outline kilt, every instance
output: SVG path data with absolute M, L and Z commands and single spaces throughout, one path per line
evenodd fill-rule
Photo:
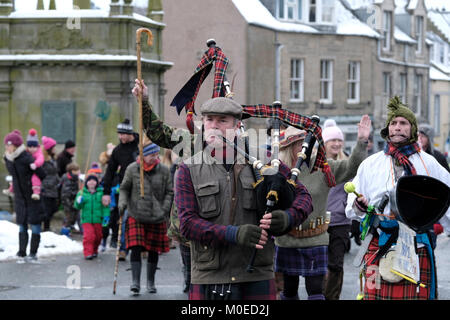
M 125 234 L 125 238 L 126 248 L 129 249 L 135 246 L 142 246 L 147 251 L 153 251 L 161 253 L 165 252 L 169 252 L 169 239 L 167 235 L 167 229 L 166 222 L 159 223 L 155 224 L 140 223 L 136 221 L 133 217 L 129 216 L 127 220 Z
M 266 280 L 250 282 L 245 282 L 233 284 L 191 284 L 189 295 L 189 300 L 276 300 L 276 288 L 274 279 Z M 231 294 L 226 294 L 227 290 L 231 291 Z M 212 292 L 214 291 L 218 292 L 215 294 Z M 223 296 L 219 295 L 223 292 Z
M 364 271 L 365 280 L 364 293 L 364 300 L 427 300 L 430 296 L 430 292 L 431 274 L 433 271 L 431 267 L 430 259 L 428 255 L 426 247 L 418 248 L 420 275 L 420 282 L 428 286 L 425 288 L 420 287 L 407 280 L 402 280 L 396 283 L 391 283 L 384 280 L 379 275 L 378 270 L 379 260 L 374 263 L 372 263 L 378 249 L 378 238 L 374 237 L 371 242 L 367 251 L 364 256 L 364 260 L 367 264 Z M 437 298 L 437 293 L 435 295 Z
M 281 272 L 288 275 L 295 276 L 304 276 L 302 277 L 324 275 L 327 273 L 328 257 L 328 246 L 318 246 L 306 248 L 285 248 L 276 246 L 275 257 L 275 272 Z

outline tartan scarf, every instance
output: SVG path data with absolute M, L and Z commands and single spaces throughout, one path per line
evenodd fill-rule
M 170 105 L 176 107 L 178 115 L 180 114 L 183 108 L 186 108 L 187 116 L 186 123 L 192 135 L 194 130 L 193 123 L 193 114 L 195 114 L 194 104 L 198 94 L 200 87 L 212 68 L 214 62 L 215 71 L 214 78 L 214 82 L 212 98 L 225 96 L 225 90 L 223 85 L 226 69 L 229 62 L 228 59 L 220 48 L 216 46 L 211 46 L 204 54 L 200 62 L 196 68 L 194 74 L 177 94 L 172 101 Z
M 322 137 L 322 130 L 320 126 L 316 124 L 308 117 L 297 114 L 284 109 L 274 107 L 270 105 L 259 104 L 257 105 L 243 105 L 243 113 L 253 117 L 268 118 L 276 118 L 295 127 L 312 133 L 319 145 L 315 162 L 311 170 L 312 173 L 319 169 L 324 173 L 328 186 L 331 187 L 336 186 L 335 178 L 327 161 L 323 138 Z
M 416 175 L 417 173 L 413 165 L 408 158 L 412 155 L 420 151 L 420 146 L 416 143 L 409 144 L 401 147 L 396 147 L 389 141 L 384 148 L 384 154 L 392 156 L 396 160 L 397 160 L 400 165 L 402 165 L 406 172 L 406 175 Z

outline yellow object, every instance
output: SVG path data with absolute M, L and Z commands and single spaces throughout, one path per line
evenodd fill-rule
M 426 288 L 426 285 L 422 283 L 417 283 L 416 281 L 409 277 L 400 273 L 401 272 L 394 271 L 396 270 L 391 269 L 390 271 L 399 276 L 415 284 L 420 286 L 421 287 Z
M 346 193 L 353 193 L 355 190 L 355 185 L 351 182 L 347 182 L 346 184 L 345 182 L 344 189 Z

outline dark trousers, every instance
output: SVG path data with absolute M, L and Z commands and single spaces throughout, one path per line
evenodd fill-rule
M 46 197 L 41 195 L 43 209 L 45 214 L 44 221 L 43 220 L 44 226 L 44 231 L 49 231 L 50 229 L 50 223 L 53 216 L 58 210 L 58 199 L 56 198 L 52 198 Z
M 102 237 L 106 242 L 107 236 L 108 238 L 110 231 L 109 232 L 110 228 L 112 232 L 111 235 L 111 243 L 113 243 L 117 244 L 118 238 L 118 234 L 119 224 L 118 226 L 119 220 L 119 214 L 118 209 L 119 208 L 115 207 L 110 211 L 110 221 L 108 226 L 102 228 L 103 237 Z
M 345 253 L 349 250 L 350 242 L 350 237 L 349 235 L 351 227 L 350 225 L 339 225 L 337 226 L 330 226 L 328 229 L 329 236 L 328 257 L 328 272 L 324 288 L 324 295 L 327 300 L 339 300 L 340 294 L 342 289 L 344 272 L 343 268 L 344 264 L 344 259 Z

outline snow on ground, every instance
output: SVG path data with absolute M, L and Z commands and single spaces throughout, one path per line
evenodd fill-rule
M 37 254 L 38 258 L 62 254 L 82 253 L 83 248 L 81 243 L 68 238 L 68 237 L 56 234 L 53 232 L 42 232 L 40 244 Z M 0 261 L 15 260 L 17 259 L 16 253 L 18 252 L 18 238 L 19 226 L 14 223 L 0 219 L 0 248 L 5 251 L 0 252 Z M 30 243 L 28 243 L 27 250 L 27 254 L 29 253 Z M 31 230 L 29 230 L 29 242 L 31 238 Z

